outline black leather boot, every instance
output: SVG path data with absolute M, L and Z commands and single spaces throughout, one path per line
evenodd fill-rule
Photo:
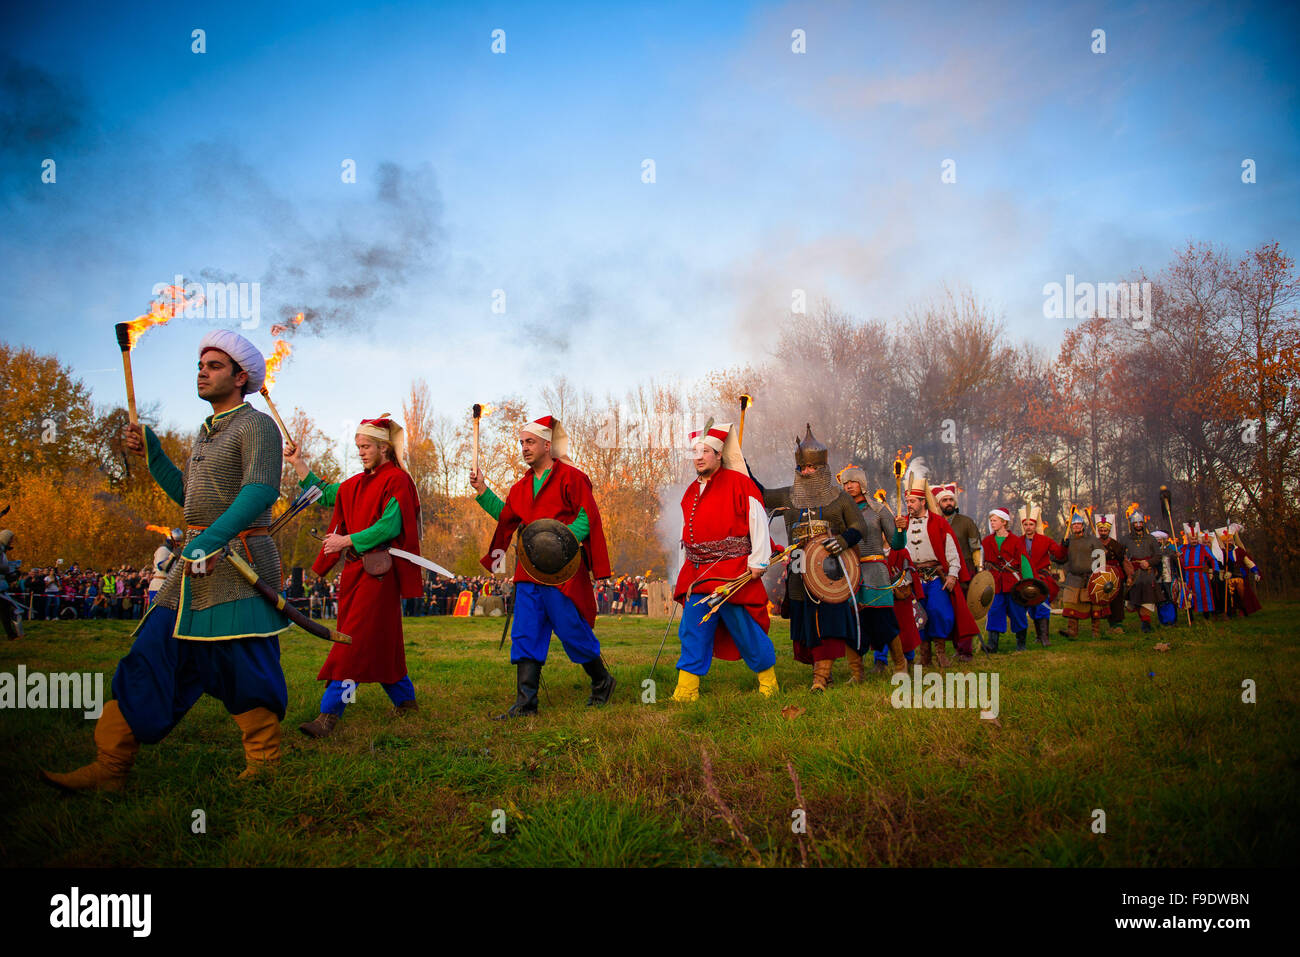
M 989 631 L 987 635 L 985 646 L 988 653 L 993 654 L 998 652 L 999 639 L 1002 633 Z
M 538 714 L 538 694 L 542 664 L 532 659 L 521 659 L 517 664 L 517 696 L 515 702 L 506 713 L 498 716 L 497 721 Z
M 1025 629 L 1015 632 L 1017 644 L 1016 651 L 1026 651 L 1026 637 L 1027 633 Z
M 605 667 L 602 659 L 598 658 L 581 666 L 592 679 L 591 693 L 587 701 L 587 706 L 602 705 L 608 703 L 616 685 L 614 677 Z
M 1049 636 L 1050 626 L 1050 620 L 1046 618 L 1035 619 L 1035 627 L 1037 639 L 1041 646 L 1046 647 L 1050 647 L 1050 640 Z

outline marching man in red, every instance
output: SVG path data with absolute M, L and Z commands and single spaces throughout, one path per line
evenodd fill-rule
M 391 568 L 379 577 L 366 571 L 360 553 L 395 547 L 419 556 L 419 505 L 416 487 L 404 467 L 404 429 L 386 415 L 359 423 L 354 440 L 364 469 L 341 484 L 326 484 L 307 469 L 296 450 L 285 456 L 299 473 L 302 488 L 317 484 L 324 493 L 320 501 L 334 509 L 328 533 L 311 570 L 324 577 L 343 556 L 344 564 L 339 583 L 338 630 L 352 637 L 352 644 L 334 644 L 317 678 L 327 682 L 317 719 L 300 725 L 301 732 L 317 739 L 333 732 L 358 683 L 380 682 L 398 713 L 417 710 L 414 687 L 408 675 L 404 654 L 401 599 L 422 596 L 424 586 L 419 568 L 404 558 L 391 557 Z
M 1029 609 L 1028 616 L 1034 623 L 1037 641 L 1044 647 L 1050 646 L 1049 630 L 1050 626 L 1051 605 L 1059 590 L 1059 585 L 1051 568 L 1051 561 L 1064 562 L 1066 555 L 1065 547 L 1044 534 L 1040 534 L 1041 510 L 1039 506 L 1024 506 L 1020 511 L 1023 546 L 1034 578 L 1045 583 L 1049 593 L 1049 599 Z
M 502 719 L 538 713 L 538 687 L 553 632 L 571 661 L 582 666 L 592 680 L 587 706 L 607 704 L 613 692 L 616 680 L 602 662 L 600 644 L 594 632 L 596 609 L 593 578 L 609 578 L 610 568 L 601 520 L 588 476 L 568 459 L 568 437 L 558 419 L 546 415 L 519 428 L 522 457 L 529 470 L 512 486 L 504 502 L 489 488 L 480 472 L 471 470 L 470 480 L 480 506 L 498 521 L 487 553 L 480 562 L 490 573 L 503 570 L 507 546 L 518 529 L 521 540 L 514 577 L 515 587 L 510 661 L 517 667 L 517 699 Z
M 988 610 L 986 627 L 988 635 L 987 648 L 992 654 L 997 652 L 1001 636 L 1007 631 L 1008 618 L 1017 640 L 1017 652 L 1026 650 L 1027 615 L 1025 607 L 1013 600 L 1012 589 L 1020 580 L 1032 578 L 1032 570 L 1021 538 L 1010 534 L 1010 514 L 1002 508 L 995 508 L 988 513 L 990 534 L 983 539 L 981 548 L 986 568 L 991 571 L 997 583 L 997 592 Z
M 683 606 L 679 633 L 682 652 L 677 664 L 679 675 L 673 700 L 682 702 L 698 700 L 701 677 L 707 673 L 714 657 L 732 661 L 742 659 L 758 675 L 759 691 L 767 697 L 779 691 L 775 671 L 775 648 L 769 636 L 768 596 L 761 579 L 771 557 L 771 543 L 761 493 L 748 476 L 735 428 L 726 423 L 690 433 L 697 479 L 689 485 L 682 498 L 683 527 L 674 599 Z M 754 577 L 723 604 L 707 622 L 701 620 L 710 608 L 695 603 L 720 585 L 744 574 L 748 569 Z

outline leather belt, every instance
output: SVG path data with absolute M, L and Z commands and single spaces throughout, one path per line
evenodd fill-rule
M 244 548 L 249 561 L 253 562 L 253 557 L 249 548 L 247 540 L 250 537 L 270 536 L 269 527 L 265 526 L 260 526 L 247 529 L 236 536 L 241 542 Z M 187 525 L 187 530 L 199 532 L 206 531 L 210 526 Z

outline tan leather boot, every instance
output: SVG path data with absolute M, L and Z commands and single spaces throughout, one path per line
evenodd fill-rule
M 830 658 L 826 660 L 815 661 L 813 665 L 813 681 L 811 690 L 815 692 L 825 691 L 833 682 L 832 672 L 833 662 Z
M 892 660 L 894 673 L 905 673 L 907 669 L 907 663 L 902 646 L 901 637 L 895 637 L 890 643 L 889 647 Z
M 950 661 L 944 653 L 945 640 L 936 640 L 934 643 L 934 656 L 935 662 L 940 669 L 947 669 L 950 665 Z
M 932 660 L 932 642 L 928 640 L 922 640 L 920 648 L 920 665 L 927 667 L 931 666 Z
M 104 705 L 103 711 L 95 726 L 94 738 L 99 754 L 94 762 L 68 773 L 53 773 L 41 770 L 40 776 L 45 782 L 68 791 L 91 790 L 118 791 L 122 789 L 139 748 L 139 744 L 121 712 L 117 700 L 111 700 Z
M 851 649 L 847 649 L 846 651 L 850 672 L 849 684 L 857 684 L 862 682 L 864 678 L 863 656 L 859 654 Z

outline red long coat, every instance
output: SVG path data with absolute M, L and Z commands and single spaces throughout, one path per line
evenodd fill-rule
M 597 613 L 593 580 L 610 577 L 608 554 L 600 515 L 594 497 L 590 480 L 584 472 L 564 461 L 556 460 L 536 500 L 533 491 L 534 476 L 530 469 L 509 490 L 487 553 L 480 562 L 491 573 L 497 558 L 504 555 L 515 532 L 520 526 L 542 518 L 553 518 L 567 525 L 576 519 L 579 511 L 585 509 L 589 523 L 589 534 L 580 546 L 583 557 L 575 574 L 566 582 L 556 587 L 569 598 L 586 621 L 594 626 Z M 518 582 L 533 582 L 522 564 L 517 564 L 513 581 Z
M 895 597 L 893 608 L 900 632 L 901 645 L 904 653 L 910 652 L 920 645 L 921 639 L 913 610 L 913 599 L 924 601 L 924 592 L 918 576 L 909 572 L 909 580 L 911 584 L 911 597 L 903 599 Z M 888 567 L 895 577 L 902 573 L 911 559 L 906 547 L 901 549 L 891 549 L 887 558 Z
M 345 562 L 338 588 L 338 630 L 352 638 L 352 645 L 334 644 L 317 678 L 321 680 L 394 683 L 407 675 L 402 628 L 401 599 L 422 596 L 421 570 L 408 560 L 394 557 L 392 570 L 378 579 L 366 573 L 360 560 Z M 330 529 L 340 534 L 362 531 L 378 521 L 390 499 L 397 498 L 403 527 L 391 546 L 419 555 L 418 500 L 416 489 L 408 474 L 392 462 L 384 462 L 373 470 L 356 474 L 341 484 L 336 496 Z M 327 574 L 342 557 L 342 552 L 326 556 L 322 548 L 311 568 L 318 576 Z
M 997 544 L 996 536 L 990 534 L 983 539 L 981 545 L 985 565 L 989 566 L 997 584 L 998 592 L 1009 592 L 1020 579 L 1020 558 L 1027 557 L 1021 537 L 1008 534 L 1004 538 L 1000 549 Z M 1008 572 L 995 567 L 1000 562 L 1011 568 L 1014 572 Z
M 1045 583 L 1049 591 L 1049 602 L 1055 598 L 1060 589 L 1055 576 L 1050 570 L 1051 560 L 1064 561 L 1067 554 L 1065 547 L 1042 533 L 1038 533 L 1033 536 L 1031 544 L 1026 552 L 1035 578 Z M 1025 536 L 1020 536 L 1023 549 L 1025 540 Z
M 708 480 L 702 493 L 698 481 L 691 481 L 682 498 L 683 525 L 682 540 L 688 544 L 711 541 L 738 536 L 749 538 L 749 503 L 751 499 L 762 505 L 761 493 L 747 475 L 733 469 L 721 468 Z M 747 572 L 749 548 L 745 554 L 696 566 L 688 560 L 684 561 L 675 585 L 674 599 L 684 605 L 690 594 L 708 593 L 721 584 Z M 767 632 L 770 626 L 767 592 L 760 579 L 754 579 L 732 596 L 728 603 L 741 607 Z M 719 618 L 714 640 L 713 657 L 731 661 L 740 660 L 741 656 L 723 622 Z

